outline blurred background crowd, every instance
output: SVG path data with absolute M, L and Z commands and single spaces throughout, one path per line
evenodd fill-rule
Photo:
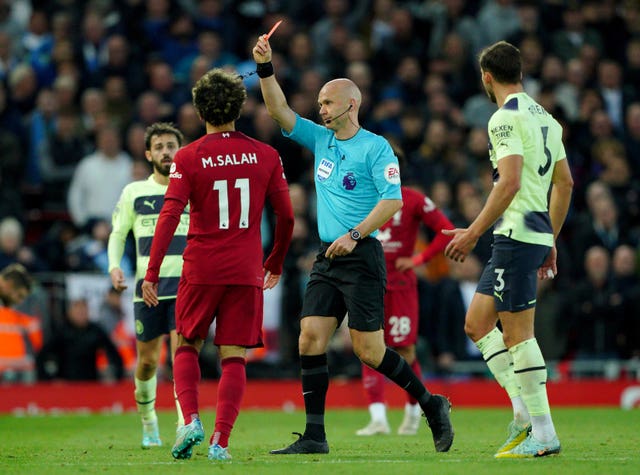
M 97 0 L 0 0 L 0 268 L 19 261 L 35 276 L 39 288 L 18 310 L 38 320 L 41 336 L 31 344 L 35 359 L 43 343 L 48 352 L 61 352 L 87 336 L 85 331 L 68 331 L 97 324 L 120 351 L 121 361 L 105 350 L 106 358 L 87 378 L 99 377 L 101 367 L 123 365 L 110 373 L 115 378 L 130 371 L 134 336 L 123 325 L 131 300 L 109 291 L 106 251 L 112 211 L 124 185 L 151 173 L 144 155 L 144 130 L 155 121 L 173 121 L 191 142 L 205 132 L 191 102 L 191 87 L 204 72 L 214 67 L 231 68 L 244 75 L 249 94 L 237 129 L 272 145 L 281 153 L 296 214 L 294 236 L 277 300 L 264 320 L 268 347 L 255 355 L 252 376 L 289 376 L 297 370 L 297 323 L 303 288 L 317 243 L 311 154 L 283 137 L 263 105 L 250 48 L 278 19 L 285 19 L 272 40 L 274 68 L 293 109 L 306 118 L 317 119 L 317 93 L 325 81 L 348 76 L 363 92 L 360 120 L 364 127 L 387 138 L 406 153 L 402 182 L 422 189 L 457 226 L 466 226 L 479 212 L 492 185 L 486 125 L 495 108 L 483 91 L 475 57 L 484 46 L 504 38 L 522 50 L 525 90 L 564 125 L 566 151 L 575 181 L 575 192 L 567 222 L 559 241 L 559 276 L 540 285 L 535 331 L 548 361 L 637 360 L 640 356 L 640 89 L 640 0 Z M 472 258 L 459 265 L 440 256 L 420 270 L 421 305 L 420 356 L 429 374 L 451 376 L 462 363 L 480 359 L 463 332 L 464 313 L 490 251 L 491 233 L 482 238 Z M 357 375 L 360 366 L 338 334 L 332 356 L 332 374 Z M 74 292 L 65 276 L 78 273 L 105 276 L 98 296 Z M 39 358 L 38 378 L 65 377 L 50 359 Z M 131 276 L 136 261 L 132 244 L 122 266 Z M 264 216 L 264 248 L 269 249 L 271 216 Z M 0 373 L 11 374 L 0 355 Z

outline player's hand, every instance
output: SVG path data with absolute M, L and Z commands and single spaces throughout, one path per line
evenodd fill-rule
M 281 275 L 276 275 L 267 270 L 265 270 L 264 282 L 263 286 L 263 290 L 271 289 L 275 287 L 278 283 L 280 279 Z
M 272 51 L 268 39 L 266 39 L 266 34 L 259 37 L 257 42 L 253 49 L 253 56 L 256 63 L 265 63 L 271 61 L 272 57 Z
M 123 271 L 119 268 L 114 268 L 110 273 L 111 280 L 113 288 L 118 292 L 121 292 L 128 288 L 125 284 L 125 279 Z
M 465 259 L 470 253 L 476 245 L 479 238 L 467 228 L 457 228 L 452 230 L 443 228 L 442 233 L 448 236 L 454 236 L 445 249 L 445 256 L 457 262 L 464 262 Z
M 543 280 L 552 279 L 557 275 L 557 250 L 554 244 L 547 257 L 541 266 L 537 271 L 537 275 L 539 279 Z
M 348 233 L 347 233 L 335 240 L 329 247 L 325 253 L 325 257 L 332 259 L 336 257 L 343 256 L 350 254 L 357 245 L 357 241 L 353 240 Z
M 415 266 L 411 257 L 400 257 L 396 259 L 395 264 L 395 269 L 402 272 L 406 271 L 413 268 Z
M 158 305 L 159 301 L 157 295 L 158 284 L 154 283 L 144 280 L 141 287 L 142 295 L 143 299 L 145 303 L 148 307 L 154 307 Z

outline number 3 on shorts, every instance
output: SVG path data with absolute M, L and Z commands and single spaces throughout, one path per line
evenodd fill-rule
M 494 290 L 498 292 L 502 291 L 503 290 L 505 286 L 505 282 L 503 278 L 504 268 L 495 268 L 494 271 L 497 274 L 496 279 L 496 285 L 494 286 Z

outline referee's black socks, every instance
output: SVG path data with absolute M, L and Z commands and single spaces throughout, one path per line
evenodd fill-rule
M 304 436 L 313 440 L 322 441 L 326 439 L 324 420 L 326 395 L 329 383 L 329 377 L 327 359 L 326 354 L 308 356 L 304 355 L 300 355 L 302 388 L 305 405 L 306 419 L 306 424 Z
M 425 387 L 418 376 L 413 371 L 407 362 L 395 351 L 387 347 L 381 363 L 376 370 L 384 375 L 406 391 L 419 402 L 420 405 L 424 410 L 428 402 L 431 397 L 431 393 Z

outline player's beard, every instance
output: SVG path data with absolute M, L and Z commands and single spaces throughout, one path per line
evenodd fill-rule
M 487 85 L 483 83 L 484 88 L 487 95 L 491 101 L 491 102 L 496 103 L 497 103 L 497 100 L 495 95 L 492 89 Z
M 172 161 L 166 162 L 163 163 L 161 158 L 161 160 L 154 160 L 152 161 L 154 169 L 164 176 L 169 176 L 170 172 L 170 168 Z

